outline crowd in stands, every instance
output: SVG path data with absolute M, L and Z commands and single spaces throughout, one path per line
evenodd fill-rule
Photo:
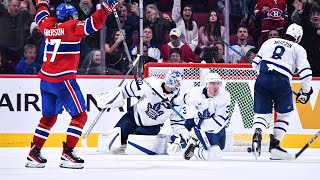
M 302 26 L 304 31 L 302 40 L 300 44 L 307 50 L 308 59 L 313 70 L 313 76 L 320 77 L 320 0 L 230 0 L 230 8 L 226 11 L 225 0 L 144 0 L 143 17 L 143 65 L 149 62 L 196 63 L 251 63 L 263 42 L 270 38 L 282 37 L 287 27 L 292 23 L 296 23 Z M 121 29 L 120 31 L 113 14 L 109 16 L 103 29 L 81 40 L 81 54 L 78 74 L 99 74 L 118 75 L 125 74 L 129 68 L 129 62 L 124 48 L 123 41 L 127 43 L 130 55 L 134 57 L 140 52 L 139 37 L 139 18 L 140 14 L 138 6 L 139 0 L 119 0 L 121 5 L 118 10 Z M 44 58 L 42 53 L 45 49 L 46 41 L 34 21 L 36 9 L 34 0 L 4 0 L 0 6 L 0 74 L 36 74 L 40 69 Z M 92 15 L 96 10 L 99 0 L 65 0 L 72 5 L 78 10 L 78 20 L 84 20 Z M 50 15 L 55 17 L 55 9 L 62 0 L 50 0 Z M 229 13 L 229 31 L 226 30 L 224 20 L 225 12 Z M 224 40 L 227 32 L 230 38 L 228 42 L 232 48 L 225 48 Z

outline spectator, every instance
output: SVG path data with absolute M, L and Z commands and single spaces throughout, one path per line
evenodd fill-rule
M 37 74 L 39 71 L 41 67 L 41 65 L 35 61 L 36 57 L 36 46 L 32 44 L 28 44 L 24 46 L 24 57 L 22 57 L 16 67 L 15 72 L 17 74 Z
M 181 36 L 181 31 L 177 28 L 175 28 L 170 31 L 170 42 L 166 44 L 164 44 L 161 48 L 161 54 L 164 60 L 164 62 L 169 60 L 170 54 L 170 50 L 173 48 L 177 48 L 181 49 L 181 58 L 183 62 L 195 62 L 195 58 L 194 57 L 193 52 L 190 47 L 186 44 L 181 42 L 180 38 Z
M 27 44 L 33 44 L 35 45 L 37 50 L 36 61 L 37 62 L 40 64 L 43 64 L 43 53 L 45 45 L 45 39 L 43 35 L 40 31 L 38 26 L 37 26 L 35 22 L 32 22 L 30 26 L 30 34 L 31 34 L 27 39 Z
M 174 3 L 172 11 L 172 18 L 174 22 L 175 22 L 178 29 L 180 29 L 182 35 L 181 36 L 181 41 L 186 44 L 194 51 L 198 45 L 198 37 L 199 37 L 197 24 L 193 19 L 193 13 L 192 8 L 190 5 L 186 4 L 181 8 L 181 0 L 174 0 Z
M 0 49 L 6 58 L 12 60 L 16 65 L 23 52 L 23 47 L 27 36 L 28 38 L 30 24 L 34 16 L 27 10 L 20 10 L 20 0 L 8 0 L 7 9 L 4 8 L 3 4 L 0 4 L 0 25 L 1 23 L 0 30 Z
M 319 59 L 320 55 L 320 9 L 319 4 L 315 3 L 307 3 L 303 7 L 301 2 L 297 0 L 294 3 L 295 10 L 298 14 L 298 20 L 294 19 L 293 23 L 294 22 L 299 20 L 301 25 L 303 29 L 303 35 L 300 43 L 306 50 L 309 63 L 312 68 L 314 78 L 315 77 L 320 77 L 320 63 Z
M 230 23 L 229 21 L 230 29 L 230 34 L 236 34 L 237 32 L 237 28 L 240 26 L 247 26 L 250 18 L 254 11 L 254 6 L 256 5 L 256 1 L 258 0 L 245 0 L 247 1 L 241 0 L 230 0 L 230 8 L 229 15 Z M 221 12 L 225 13 L 225 0 L 218 0 L 217 3 L 218 8 Z M 263 0 L 261 1 L 266 1 L 264 0 Z
M 30 14 L 35 15 L 36 13 L 36 9 L 32 1 L 33 0 L 22 0 L 21 2 L 20 9 L 22 10 L 26 10 L 30 12 Z
M 269 31 L 268 34 L 268 39 L 275 38 L 279 38 L 280 37 L 279 32 L 275 29 L 273 29 Z
M 225 60 L 223 59 L 224 53 L 224 44 L 223 44 L 220 42 L 216 42 L 213 47 L 206 48 L 206 50 L 204 52 L 202 57 L 201 58 L 201 63 L 225 63 Z
M 128 16 L 128 8 L 126 4 L 122 6 L 119 6 L 118 14 L 121 27 L 121 29 L 123 29 L 126 35 L 126 42 L 129 48 L 130 47 L 133 45 L 132 38 L 134 32 L 138 32 L 139 28 L 139 25 L 138 16 L 137 16 L 133 13 L 132 15 Z M 110 14 L 112 15 L 109 15 L 107 20 L 106 23 L 108 27 L 107 30 L 107 41 L 109 41 L 110 36 L 111 38 L 113 37 L 112 35 L 114 32 L 119 30 L 116 21 L 114 14 Z
M 224 39 L 224 33 L 225 27 L 221 25 L 220 19 L 217 12 L 213 10 L 208 15 L 208 23 L 204 26 L 200 27 L 199 32 L 199 42 L 198 47 L 202 50 L 206 47 L 211 46 L 221 38 Z
M 118 30 L 113 33 L 107 44 L 105 44 L 106 56 L 106 67 L 113 69 L 122 73 L 123 74 L 127 73 L 126 72 L 125 62 L 126 56 L 123 44 L 122 41 L 124 40 L 121 38 L 120 31 Z
M 181 49 L 177 48 L 172 48 L 170 51 L 170 55 L 169 62 L 172 63 L 181 63 L 183 62 L 181 58 Z
M 0 53 L 0 74 L 14 74 L 15 70 L 14 72 L 14 63 L 11 61 L 10 61 L 3 56 L 2 55 L 1 50 Z
M 146 43 L 148 46 L 148 56 L 149 56 L 155 59 L 159 62 L 161 62 L 163 61 L 161 55 L 160 49 L 155 45 L 151 43 L 151 42 L 153 38 L 153 32 L 151 27 L 147 26 L 143 28 L 143 43 Z M 138 53 L 137 45 L 133 45 L 130 49 L 131 55 L 136 56 Z
M 139 76 L 143 75 L 144 71 L 143 72 L 144 68 L 144 65 L 150 62 L 158 62 L 157 60 L 149 56 L 148 51 L 148 45 L 145 43 L 143 43 L 143 54 L 141 59 L 139 59 L 138 70 L 138 74 Z M 137 68 L 133 69 L 133 72 L 135 69 Z
M 245 55 L 246 55 L 249 50 L 255 47 L 253 46 L 248 44 L 247 41 L 248 33 L 248 29 L 245 27 L 240 26 L 238 29 L 238 31 L 237 35 L 238 39 L 237 43 L 231 46 L 233 48 L 241 54 L 242 56 L 241 56 L 237 53 L 233 51 L 230 51 L 229 56 L 227 62 L 228 63 L 240 63 L 241 57 Z
M 110 68 L 106 68 L 106 72 L 102 72 L 101 69 L 101 61 L 102 63 L 101 55 L 101 51 L 97 49 L 95 49 L 88 53 L 81 68 L 79 69 L 78 74 L 83 74 L 98 75 L 102 74 L 115 75 L 120 75 L 122 74 L 120 71 L 114 70 Z
M 169 15 L 164 13 L 163 13 L 161 17 L 157 8 L 158 7 L 153 4 L 148 4 L 146 7 L 146 15 L 144 19 L 144 26 L 149 26 L 151 27 L 154 34 L 154 38 L 152 39 L 152 43 L 157 46 L 160 47 L 164 44 L 168 43 L 167 42 L 165 37 L 167 32 L 168 32 L 173 28 L 175 28 L 175 24 Z
M 284 33 L 284 28 L 287 24 L 288 22 L 288 18 L 286 0 L 268 1 L 262 0 L 258 0 L 257 4 L 255 8 L 255 16 L 261 20 L 261 36 L 264 42 L 267 39 L 268 33 L 271 29 L 275 29 L 279 31 L 281 37 Z

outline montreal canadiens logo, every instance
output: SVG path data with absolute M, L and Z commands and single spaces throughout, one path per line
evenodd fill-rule
M 281 9 L 275 8 L 274 8 L 270 9 L 270 10 L 267 14 L 268 17 L 273 20 L 278 20 L 282 19 L 282 15 L 283 11 Z

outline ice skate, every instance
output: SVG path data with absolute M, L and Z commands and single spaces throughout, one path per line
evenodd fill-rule
M 262 134 L 261 136 L 262 130 L 260 128 L 256 128 L 255 131 L 254 135 L 253 136 L 252 148 L 252 152 L 254 155 L 256 159 L 257 160 L 261 153 L 261 148 Z
M 29 154 L 27 158 L 27 162 L 25 166 L 25 167 L 30 168 L 41 168 L 45 167 L 45 163 L 47 162 L 47 158 L 46 160 L 41 153 L 41 150 L 35 147 L 35 145 L 32 141 L 31 144 L 31 148 Z
M 270 145 L 269 149 L 270 155 L 270 160 L 290 160 L 294 159 L 295 156 L 292 154 L 290 154 L 280 146 L 280 141 L 274 138 L 274 135 L 270 134 Z
M 63 152 L 61 158 L 61 162 L 60 167 L 63 168 L 77 169 L 81 169 L 85 166 L 83 166 L 84 160 L 79 157 L 76 156 L 73 148 L 68 147 L 66 143 L 64 141 L 63 144 Z
M 186 149 L 183 154 L 184 159 L 189 160 L 193 157 L 195 148 L 197 147 L 197 141 L 196 139 L 191 137 L 189 140 L 187 145 L 185 149 Z

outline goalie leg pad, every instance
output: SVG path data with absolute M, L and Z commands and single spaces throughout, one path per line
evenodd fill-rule
M 99 135 L 98 140 L 98 151 L 101 152 L 106 152 L 110 151 L 112 153 L 117 154 L 124 153 L 125 146 L 121 144 L 121 129 L 120 127 L 116 127 L 106 133 L 102 134 Z
M 218 147 L 223 150 L 225 148 L 226 140 L 226 132 L 224 127 L 220 132 L 216 133 L 218 134 L 205 132 L 201 130 L 195 128 L 195 133 L 202 146 L 204 146 L 205 149 L 208 150 L 208 148 L 214 145 L 220 146 Z
M 161 155 L 165 154 L 166 150 L 167 140 L 168 139 L 166 135 L 160 135 L 162 134 L 156 135 L 137 135 L 131 134 L 133 135 L 129 135 L 128 140 L 127 148 L 126 150 L 126 154 L 137 155 Z

